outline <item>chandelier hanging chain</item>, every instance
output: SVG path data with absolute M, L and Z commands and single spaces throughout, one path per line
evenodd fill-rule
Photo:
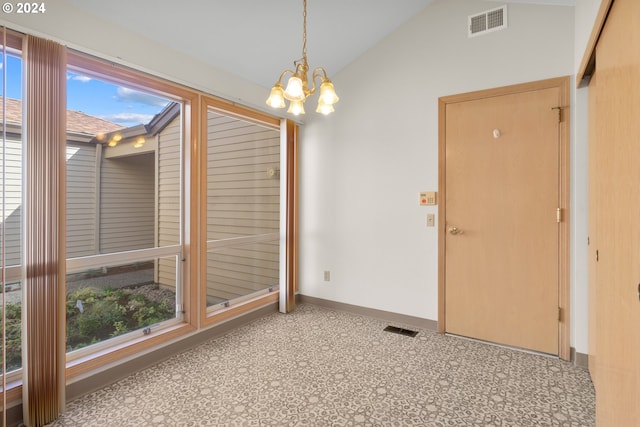
M 303 50 L 302 48 L 303 58 L 304 62 L 306 62 L 307 52 L 307 0 L 303 0 Z

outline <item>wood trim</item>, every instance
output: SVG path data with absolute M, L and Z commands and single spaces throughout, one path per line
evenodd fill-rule
M 184 157 L 183 192 L 184 196 L 183 218 L 190 218 L 184 225 L 183 258 L 185 262 L 183 274 L 183 301 L 184 321 L 196 328 L 200 328 L 200 307 L 198 303 L 200 296 L 198 284 L 200 280 L 199 270 L 200 262 L 197 256 L 202 252 L 200 213 L 201 200 L 200 196 L 200 180 L 201 168 L 198 160 L 202 150 L 202 141 L 200 133 L 200 123 L 201 119 L 197 112 L 201 110 L 201 96 L 198 96 L 185 105 L 184 110 L 183 125 L 185 134 L 183 140 L 188 142 L 188 147 L 183 147 Z
M 438 232 L 438 332 L 442 333 L 446 332 L 445 316 L 446 304 L 446 266 L 445 258 L 446 226 L 446 131 L 446 105 L 449 104 L 523 92 L 554 88 L 559 88 L 560 92 L 561 112 L 560 136 L 559 206 L 562 210 L 562 219 L 559 230 L 559 290 L 558 301 L 561 312 L 561 319 L 559 323 L 559 358 L 570 361 L 570 207 L 570 76 L 561 77 L 454 95 L 439 98 L 439 203 L 438 210 L 440 218 Z
M 202 141 L 199 150 L 199 160 L 198 167 L 199 171 L 198 180 L 198 196 L 199 204 L 198 209 L 199 213 L 198 224 L 198 229 L 199 233 L 198 240 L 200 245 L 199 256 L 197 288 L 199 297 L 198 308 L 199 306 L 199 326 L 211 325 L 214 321 L 208 318 L 207 303 L 207 237 L 207 168 L 208 144 L 207 140 L 208 130 L 208 104 L 212 99 L 207 96 L 200 96 L 200 112 L 199 140 Z
M 567 361 L 571 359 L 570 344 L 570 327 L 571 311 L 570 302 L 571 298 L 570 287 L 570 237 L 571 233 L 570 224 L 571 213 L 570 200 L 570 130 L 571 126 L 570 119 L 570 77 L 566 77 L 559 83 L 560 94 L 561 118 L 560 129 L 559 178 L 560 191 L 559 198 L 559 206 L 561 210 L 561 221 L 559 225 L 559 266 L 558 303 L 561 310 L 561 317 L 559 325 L 559 357 Z
M 279 119 L 264 113 L 259 112 L 222 99 L 205 96 L 204 98 L 207 107 L 217 110 L 222 114 L 229 116 L 235 117 L 239 119 L 252 122 L 270 127 L 274 129 L 279 129 L 281 125 Z
M 482 90 L 447 96 L 439 98 L 439 103 L 449 104 L 499 96 L 530 91 L 533 91 L 557 87 L 562 88 L 565 80 L 570 78 L 566 76 L 536 81 L 523 83 L 501 87 Z
M 19 402 L 22 398 L 23 393 L 22 380 L 17 382 L 9 383 L 6 386 L 7 391 L 6 392 L 6 398 L 7 408 L 11 407 L 14 402 Z M 0 399 L 4 400 L 4 392 L 0 391 Z
M 5 26 L 1 26 L 2 30 L 3 38 L 3 44 L 7 47 L 12 48 L 18 50 L 22 50 L 23 46 L 22 45 L 25 34 L 19 32 L 11 29 Z
M 154 335 L 146 336 L 141 334 L 140 338 L 130 341 L 125 342 L 120 345 L 108 348 L 101 352 L 94 353 L 68 363 L 66 369 L 66 377 L 67 381 L 70 379 L 95 370 L 107 365 L 120 362 L 126 358 L 131 357 L 153 348 L 169 341 L 180 337 L 197 329 L 192 326 L 187 324 L 181 324 L 167 329 Z
M 595 70 L 596 50 L 596 46 L 602 32 L 607 17 L 613 3 L 613 0 L 601 0 L 601 4 L 594 23 L 585 51 L 576 76 L 576 87 L 580 87 L 587 84 L 586 80 L 592 75 Z
M 284 124 L 285 126 L 287 150 L 287 181 L 286 186 L 287 190 L 286 215 L 286 255 L 287 275 L 285 283 L 286 289 L 286 294 L 284 312 L 288 313 L 294 310 L 295 306 L 295 292 L 298 287 L 298 211 L 297 207 L 298 203 L 298 172 L 297 168 L 298 150 L 298 127 L 292 120 L 286 120 Z
M 249 312 L 260 308 L 273 302 L 278 301 L 279 297 L 278 292 L 272 292 L 265 295 L 231 307 L 227 309 L 217 311 L 205 319 L 203 323 L 204 326 L 208 326 L 223 322 Z
M 438 325 L 437 329 L 439 333 L 446 333 L 446 328 L 445 322 L 446 316 L 446 289 L 445 285 L 446 271 L 445 253 L 446 245 L 446 174 L 446 104 L 448 103 L 445 98 L 438 99 L 438 139 L 438 197 L 440 200 L 438 204 L 438 310 Z

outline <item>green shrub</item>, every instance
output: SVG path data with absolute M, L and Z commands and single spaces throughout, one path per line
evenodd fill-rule
M 7 372 L 20 368 L 22 366 L 21 353 L 21 305 L 9 303 L 6 306 L 6 356 Z M 0 354 L 0 363 L 2 363 L 3 354 Z M 0 308 L 0 316 L 2 312 Z
M 166 301 L 159 303 L 149 300 L 143 295 L 135 292 L 135 289 L 107 289 L 101 290 L 89 288 L 84 288 L 69 294 L 67 301 L 67 351 L 73 350 L 164 321 L 173 318 L 175 314 Z M 77 305 L 78 300 L 82 302 L 83 313 L 80 311 Z
M 134 289 L 111 289 L 81 288 L 68 294 L 66 303 L 67 343 L 67 352 L 81 348 L 170 319 L 174 317 L 173 304 L 166 300 L 159 303 L 148 299 Z M 21 317 L 22 305 L 9 303 L 6 306 L 6 351 L 4 355 L 0 353 L 0 365 L 6 356 L 7 372 L 14 370 L 22 367 L 21 352 Z M 78 300 L 82 303 L 82 313 L 78 307 Z

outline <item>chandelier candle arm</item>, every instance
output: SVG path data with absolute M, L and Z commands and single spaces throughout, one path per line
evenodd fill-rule
M 310 81 L 308 78 L 309 69 L 306 52 L 306 44 L 307 40 L 306 33 L 306 0 L 303 0 L 303 43 L 302 58 L 294 61 L 295 71 L 287 70 L 283 71 L 276 83 L 272 88 L 269 97 L 266 101 L 267 105 L 276 108 L 285 108 L 286 104 L 285 100 L 290 101 L 288 112 L 295 115 L 304 114 L 304 103 L 309 96 L 313 95 L 316 91 L 316 78 L 320 78 L 320 93 L 316 112 L 326 115 L 335 111 L 333 106 L 339 99 L 335 91 L 335 89 L 324 68 L 318 67 L 314 69 Z M 286 88 L 283 87 L 282 80 L 288 74 L 292 75 L 288 79 Z

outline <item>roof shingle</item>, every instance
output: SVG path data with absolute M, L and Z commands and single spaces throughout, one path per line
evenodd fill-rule
M 94 136 L 120 130 L 126 127 L 112 122 L 111 122 L 77 111 L 67 110 L 67 132 L 86 134 Z M 6 119 L 7 123 L 20 125 L 22 122 L 22 102 L 16 99 L 6 98 Z M 0 103 L 0 118 L 3 112 L 3 102 Z M 0 102 L 2 99 L 0 96 Z

